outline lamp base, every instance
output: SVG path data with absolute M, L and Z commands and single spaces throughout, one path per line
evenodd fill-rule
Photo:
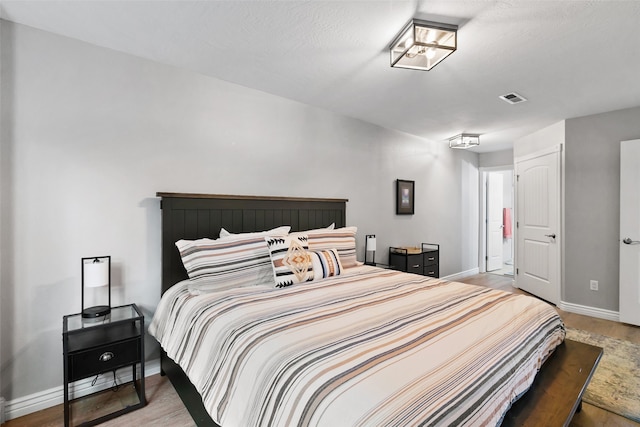
M 105 306 L 103 305 L 101 306 L 96 306 L 85 308 L 83 309 L 82 313 L 82 317 L 85 318 L 95 318 L 104 316 L 110 313 L 111 309 L 109 306 Z

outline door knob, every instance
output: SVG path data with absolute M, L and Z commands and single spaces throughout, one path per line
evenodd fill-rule
M 556 238 L 556 234 L 547 234 L 544 236 L 549 237 L 554 239 Z
M 640 241 L 635 241 L 628 237 L 623 239 L 623 243 L 627 244 L 628 245 L 640 244 Z

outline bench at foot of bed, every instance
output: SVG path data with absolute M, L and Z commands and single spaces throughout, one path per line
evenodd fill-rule
M 603 353 L 602 348 L 570 340 L 565 340 L 548 359 L 537 376 L 532 386 L 512 407 L 505 416 L 502 426 L 568 426 L 576 412 L 580 412 L 582 405 L 582 397 Z

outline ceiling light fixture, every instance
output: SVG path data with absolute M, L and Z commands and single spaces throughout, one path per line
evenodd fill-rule
M 449 139 L 449 147 L 459 149 L 466 149 L 480 145 L 479 144 L 479 136 L 481 135 L 475 134 L 469 134 L 463 133 L 450 138 Z
M 402 30 L 390 45 L 391 67 L 421 70 L 430 70 L 457 49 L 457 25 L 437 23 L 415 19 L 412 19 Z

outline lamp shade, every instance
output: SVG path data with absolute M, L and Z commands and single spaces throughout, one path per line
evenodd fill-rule
M 457 49 L 457 25 L 452 25 L 412 19 L 403 29 L 394 40 L 390 46 L 391 62 L 391 67 L 421 70 L 430 70 Z
M 366 237 L 366 251 L 372 252 L 370 251 L 376 251 L 376 237 L 371 235 Z
M 94 287 L 107 286 L 109 283 L 109 263 L 104 260 L 98 260 L 97 258 L 93 261 L 85 264 L 84 269 L 84 287 Z
M 365 235 L 365 264 L 371 265 L 375 265 L 376 240 L 376 235 Z M 368 260 L 371 258 L 371 261 Z

